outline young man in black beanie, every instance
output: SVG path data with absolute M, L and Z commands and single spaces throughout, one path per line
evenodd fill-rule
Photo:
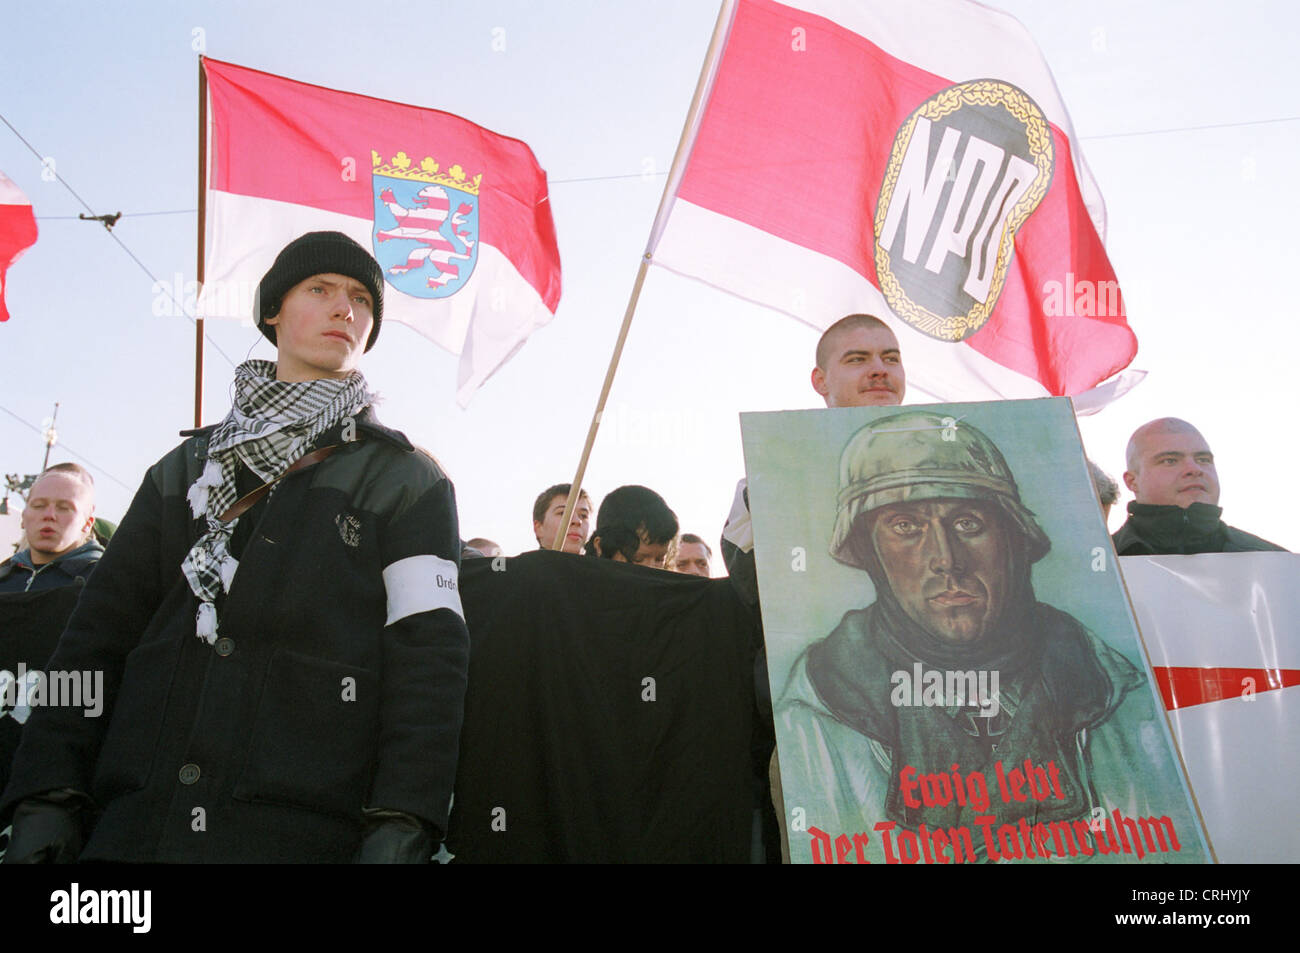
M 316 231 L 285 246 L 259 285 L 256 311 L 261 331 L 277 348 L 277 362 L 249 360 L 237 369 L 233 409 L 220 424 L 196 431 L 151 469 L 83 595 L 49 667 L 56 671 L 104 671 L 104 716 L 90 719 L 76 708 L 36 708 L 28 723 L 0 809 L 0 820 L 15 815 L 7 862 L 88 860 L 155 862 L 427 862 L 446 827 L 455 769 L 467 670 L 468 639 L 457 589 L 460 550 L 453 488 L 433 460 L 375 419 L 358 359 L 377 339 L 383 308 L 383 275 L 372 255 L 341 233 Z

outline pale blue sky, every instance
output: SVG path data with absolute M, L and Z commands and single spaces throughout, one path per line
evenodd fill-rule
M 196 221 L 196 39 L 210 56 L 323 85 L 444 109 L 528 142 L 548 174 L 565 273 L 560 312 L 461 412 L 453 402 L 456 359 L 392 322 L 362 368 L 386 399 L 380 415 L 437 454 L 458 486 L 463 534 L 494 537 L 512 553 L 532 546 L 529 508 L 540 488 L 571 477 L 717 12 L 714 2 L 518 2 L 374 4 L 366 13 L 341 3 L 221 3 L 54 3 L 9 14 L 0 44 L 0 110 L 97 212 L 127 212 L 114 233 L 158 278 L 193 277 Z M 1300 336 L 1288 287 L 1300 249 L 1292 221 L 1300 200 L 1295 174 L 1300 140 L 1300 71 L 1292 49 L 1300 15 L 1289 3 L 1181 3 L 1008 1 L 996 4 L 1025 21 L 1053 69 L 1110 212 L 1109 248 L 1141 346 L 1136 365 L 1151 372 L 1139 389 L 1082 426 L 1088 453 L 1118 479 L 1128 433 L 1147 418 L 1177 413 L 1200 425 L 1219 457 L 1226 519 L 1293 549 L 1300 549 L 1300 511 L 1276 505 L 1276 481 L 1300 466 L 1290 421 Z M 95 463 L 103 516 L 119 519 L 146 468 L 174 444 L 191 417 L 194 328 L 183 318 L 153 316 L 151 281 L 99 225 L 74 220 L 82 208 L 60 183 L 42 181 L 40 163 L 9 129 L 0 126 L 0 168 L 34 201 L 42 238 L 8 274 L 9 323 L 0 326 L 0 406 L 38 426 L 57 399 L 61 442 Z M 661 491 L 688 529 L 715 540 L 743 466 L 736 412 L 819 406 L 807 381 L 816 335 L 810 329 L 677 276 L 652 269 L 586 481 L 596 498 L 622 483 L 644 483 Z M 0 411 L 0 470 L 32 472 L 44 451 L 38 435 Z M 234 360 L 272 354 L 252 327 L 209 321 L 212 339 Z M 232 366 L 208 346 L 204 421 L 216 421 L 227 409 Z M 1278 118 L 1290 121 L 1189 130 Z M 77 459 L 56 446 L 52 459 Z

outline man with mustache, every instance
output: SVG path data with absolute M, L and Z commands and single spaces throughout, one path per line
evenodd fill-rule
M 876 823 L 891 822 L 906 829 L 977 829 L 977 816 L 995 814 L 999 824 L 1089 820 L 1097 809 L 1132 811 L 1143 799 L 1133 780 L 1160 777 L 1161 790 L 1179 789 L 1170 765 L 1141 742 L 1159 728 L 1142 672 L 1070 615 L 1035 598 L 1031 567 L 1048 553 L 1052 544 L 1021 499 L 1016 480 L 997 446 L 973 425 L 919 410 L 882 418 L 857 432 L 841 454 L 839 505 L 830 550 L 835 560 L 868 573 L 877 597 L 867 608 L 847 612 L 830 636 L 810 646 L 796 661 L 776 711 L 779 736 L 794 742 L 781 750 L 788 805 L 805 808 L 807 824 L 831 834 L 869 832 L 873 860 L 883 859 Z M 905 699 L 894 693 L 896 672 L 911 674 L 918 663 L 924 672 L 985 672 L 996 693 L 994 698 Z M 963 779 L 980 772 L 993 803 L 924 804 L 901 788 L 900 778 L 909 767 L 921 775 L 954 775 L 956 764 Z M 1045 771 L 1055 765 L 1053 797 L 1000 803 L 997 762 L 1010 771 L 1029 762 Z M 983 838 L 975 835 L 975 858 L 985 860 Z M 1175 816 L 1177 830 L 1192 820 Z
M 897 405 L 903 403 L 906 387 L 906 375 L 897 338 L 884 321 L 869 314 L 850 314 L 838 320 L 823 333 L 817 344 L 811 378 L 812 387 L 823 399 L 828 408 Z M 734 500 L 724 528 L 720 547 L 724 562 L 747 604 L 756 605 L 758 600 L 757 584 L 753 558 L 753 532 L 748 500 L 747 479 L 738 483 Z
M 867 314 L 852 314 L 838 320 L 821 336 L 816 351 L 816 365 L 811 373 L 811 384 L 829 407 L 901 405 L 905 391 L 905 375 L 897 338 L 882 320 Z
M 1176 418 L 1163 418 L 1148 422 L 1133 433 L 1128 445 L 1125 484 L 1137 498 L 1128 504 L 1129 518 L 1112 537 L 1117 555 L 1165 555 L 1257 551 L 1285 551 L 1282 547 L 1223 523 L 1218 503 L 1220 491 L 1214 457 L 1204 437 L 1191 424 Z

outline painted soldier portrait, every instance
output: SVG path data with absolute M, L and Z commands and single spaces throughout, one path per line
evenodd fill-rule
M 1016 475 L 998 445 L 975 423 L 976 413 L 921 410 L 875 413 L 841 445 L 827 552 L 835 562 L 865 576 L 864 597 L 847 607 L 828 634 L 798 633 L 804 644 L 788 667 L 771 665 L 779 755 L 787 807 L 816 834 L 789 830 L 792 858 L 825 860 L 836 837 L 853 848 L 850 856 L 880 862 L 973 862 L 1103 856 L 1113 840 L 1117 861 L 1161 851 L 1188 860 L 1201 845 L 1142 664 L 1098 635 L 1070 611 L 1037 594 L 1035 574 L 1055 543 L 1024 498 Z M 1063 553 L 1095 590 L 1101 574 Z M 1163 846 L 1139 827 L 1162 817 Z M 760 593 L 780 590 L 761 576 Z M 1060 560 L 1051 575 L 1060 591 Z

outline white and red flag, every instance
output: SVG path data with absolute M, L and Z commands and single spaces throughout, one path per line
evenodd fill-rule
M 669 188 L 648 247 L 655 263 L 823 328 L 849 312 L 872 312 L 892 323 L 907 359 L 909 383 L 941 400 L 961 401 L 1083 394 L 1128 366 L 1137 349 L 1104 247 L 1105 211 L 1050 71 L 1028 33 L 1012 16 L 968 0 L 788 0 L 740 0 L 723 14 L 726 41 L 705 69 L 703 107 L 692 115 L 684 140 L 690 156 Z M 1108 395 L 1099 389 L 1081 403 L 1105 402 Z
M 545 175 L 528 146 L 448 113 L 315 86 L 205 58 L 209 103 L 204 287 L 198 303 L 199 316 L 250 316 L 254 288 L 279 250 L 292 239 L 311 230 L 338 230 L 371 248 L 386 274 L 384 318 L 403 322 L 461 358 L 456 396 L 463 407 L 476 389 L 520 347 L 531 332 L 551 320 L 560 298 L 560 264 Z
M 31 203 L 24 194 L 4 173 L 0 171 L 0 321 L 8 321 L 9 315 L 4 299 L 5 283 L 7 270 L 37 239 L 38 232 Z
M 1252 552 L 1122 558 L 1118 561 L 1189 778 L 1220 863 L 1293 863 L 1300 854 L 1300 829 L 1288 819 L 1295 817 L 1295 790 L 1300 789 L 1300 747 L 1295 744 L 1295 727 L 1300 721 L 1300 594 L 1300 556 L 1288 553 Z

